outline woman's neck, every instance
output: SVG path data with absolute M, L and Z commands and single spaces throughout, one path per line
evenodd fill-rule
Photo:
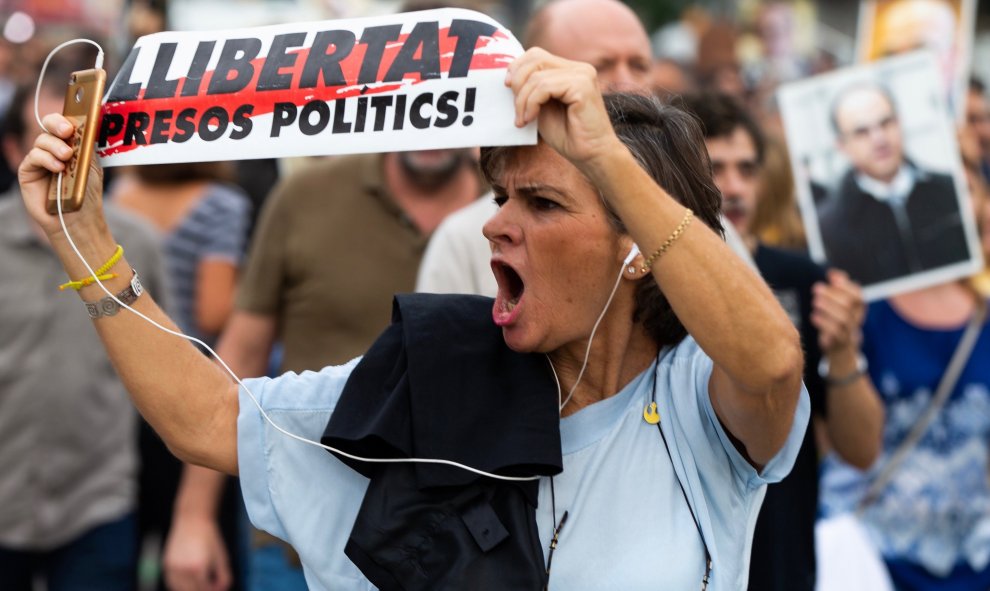
M 580 374 L 580 380 L 570 399 L 561 411 L 561 416 L 568 416 L 587 406 L 613 396 L 649 366 L 656 357 L 658 348 L 640 324 L 623 323 L 621 327 L 611 329 L 603 324 L 594 338 L 587 365 L 581 374 L 587 343 L 586 339 L 572 343 L 552 352 L 549 356 L 557 375 L 561 391 L 561 401 L 566 401 Z

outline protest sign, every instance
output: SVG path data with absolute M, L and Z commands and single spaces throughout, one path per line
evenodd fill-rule
M 975 28 L 977 0 L 867 0 L 860 4 L 857 39 L 857 60 L 867 62 L 924 48 L 933 51 L 938 65 L 939 80 L 944 92 L 945 104 L 961 123 L 965 109 L 964 100 L 970 65 L 969 61 Z
M 513 94 L 504 84 L 506 66 L 524 50 L 507 29 L 480 13 L 459 9 L 442 9 L 379 17 L 282 25 L 212 32 L 165 32 L 139 38 L 106 93 L 96 151 L 104 166 L 375 152 L 498 145 L 535 144 L 536 126 L 514 127 Z

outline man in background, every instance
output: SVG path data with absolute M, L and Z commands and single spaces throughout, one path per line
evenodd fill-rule
M 136 517 L 138 464 L 137 415 L 105 353 L 87 310 L 75 295 L 58 289 L 68 279 L 40 229 L 26 216 L 16 183 L 0 200 L 0 313 L 0 431 L 0 586 L 6 591 L 31 591 L 39 579 L 47 590 L 96 589 L 103 591 L 129 591 L 135 588 L 139 545 Z M 157 298 L 165 297 L 163 260 L 152 227 L 108 204 L 105 208 L 110 226 L 126 250 L 127 257 L 140 271 L 140 282 Z M 19 164 L 29 152 L 40 130 L 35 122 L 33 106 L 35 86 L 19 88 L 4 121 L 2 149 L 8 162 Z M 39 108 L 42 113 L 60 112 L 70 70 L 50 69 L 40 91 Z M 131 269 L 109 268 L 112 273 L 131 273 Z M 88 261 L 98 268 L 104 261 Z
M 723 93 L 683 96 L 683 107 L 701 120 L 715 181 L 722 195 L 724 216 L 731 222 L 750 249 L 757 267 L 799 330 L 805 355 L 804 381 L 809 392 L 818 427 L 823 427 L 835 451 L 848 463 L 865 470 L 879 455 L 883 423 L 883 408 L 861 362 L 858 334 L 865 308 L 858 287 L 839 271 L 827 272 L 803 255 L 762 245 L 753 232 L 753 221 L 759 195 L 759 177 L 765 154 L 765 139 L 757 124 L 738 102 Z M 769 485 L 757 523 L 752 549 L 749 590 L 756 591 L 813 591 L 815 587 L 814 525 L 818 506 L 818 457 L 814 429 L 808 430 L 792 472 L 780 483 Z
M 643 26 L 631 9 L 617 0 L 556 0 L 545 5 L 532 15 L 523 39 L 524 47 L 540 47 L 561 57 L 587 62 L 595 66 L 601 86 L 618 91 L 649 92 L 652 60 L 650 41 Z M 453 215 L 440 226 L 431 241 L 420 268 L 416 287 L 417 291 L 448 293 L 469 293 L 494 296 L 497 288 L 489 263 L 491 253 L 487 239 L 482 235 L 481 228 L 497 209 L 492 198 L 488 195 Z
M 987 99 L 986 92 L 986 87 L 983 81 L 973 75 L 969 81 L 965 106 L 965 116 L 966 124 L 977 141 L 979 150 L 978 159 L 981 173 L 986 181 L 990 181 L 990 103 Z
M 546 4 L 533 15 L 524 35 L 523 43 L 526 48 L 539 47 L 563 58 L 589 63 L 595 67 L 600 85 L 604 91 L 650 93 L 652 81 L 652 58 L 650 41 L 643 25 L 631 9 L 617 0 L 555 0 Z M 497 209 L 491 198 L 484 198 L 453 215 L 440 226 L 431 241 L 421 265 L 417 282 L 416 291 L 446 293 L 469 293 L 493 296 L 497 288 L 489 263 L 491 254 L 488 242 L 482 234 L 481 228 Z M 727 229 L 727 241 L 744 257 L 749 257 L 731 229 Z

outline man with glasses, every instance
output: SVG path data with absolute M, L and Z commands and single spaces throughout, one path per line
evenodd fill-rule
M 819 222 L 827 259 L 833 265 L 846 271 L 856 281 L 867 285 L 964 261 L 968 253 L 959 205 L 951 176 L 922 169 L 905 156 L 902 131 L 894 99 L 888 90 L 879 84 L 870 82 L 851 85 L 842 90 L 833 101 L 831 119 L 839 150 L 850 162 L 850 168 L 840 180 L 833 193 L 819 207 Z

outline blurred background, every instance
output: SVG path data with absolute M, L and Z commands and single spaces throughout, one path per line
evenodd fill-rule
M 856 55 L 856 35 L 861 3 L 857 0 L 702 0 L 625 0 L 640 16 L 651 35 L 656 60 L 655 77 L 659 85 L 669 85 L 675 94 L 679 85 L 714 86 L 749 96 L 758 108 L 761 99 L 769 99 L 778 84 L 854 63 Z M 0 0 L 0 114 L 4 111 L 18 83 L 35 80 L 37 65 L 54 43 L 81 34 L 103 41 L 108 51 L 107 73 L 112 77 L 119 62 L 137 36 L 161 30 L 196 30 L 244 27 L 278 23 L 380 15 L 394 12 L 401 3 L 395 0 Z M 464 0 L 458 3 L 488 13 L 521 36 L 528 16 L 543 0 Z M 971 72 L 984 80 L 990 79 L 990 2 L 977 2 Z
M 804 237 L 793 201 L 793 184 L 775 92 L 780 85 L 851 65 L 857 62 L 856 40 L 863 4 L 858 0 L 623 0 L 639 15 L 650 35 L 653 52 L 651 89 L 664 100 L 694 90 L 718 90 L 741 100 L 770 139 L 762 180 L 766 194 L 782 194 L 788 199 L 765 207 L 783 211 L 769 223 L 766 213 L 754 223 L 754 231 L 768 244 L 803 249 Z M 384 15 L 397 12 L 400 0 L 0 0 L 0 131 L 18 88 L 36 83 L 41 63 L 56 43 L 83 36 L 98 41 L 107 52 L 105 67 L 111 80 L 136 38 L 163 30 L 198 30 L 239 28 L 284 23 Z M 292 162 L 237 162 L 236 180 L 250 199 L 253 219 L 277 177 L 291 171 Z M 983 182 L 990 179 L 990 107 L 981 101 L 978 116 L 966 116 L 978 136 L 961 138 L 963 157 L 975 153 L 974 193 L 987 194 Z M 452 0 L 457 4 L 487 13 L 522 37 L 530 15 L 544 0 Z M 976 2 L 967 72 L 990 82 L 990 2 Z M 161 538 L 153 538 L 142 550 L 141 576 L 142 590 L 159 588 Z M 60 53 L 62 73 L 92 64 L 93 48 L 78 44 Z M 16 176 L 0 154 L 0 196 L 14 186 Z M 829 132 L 807 125 L 812 138 L 830 137 Z M 927 117 L 931 109 L 922 105 L 910 109 Z M 983 206 L 978 214 L 990 221 L 990 206 Z M 829 177 L 846 164 L 831 166 Z M 990 232 L 983 246 L 990 255 Z

